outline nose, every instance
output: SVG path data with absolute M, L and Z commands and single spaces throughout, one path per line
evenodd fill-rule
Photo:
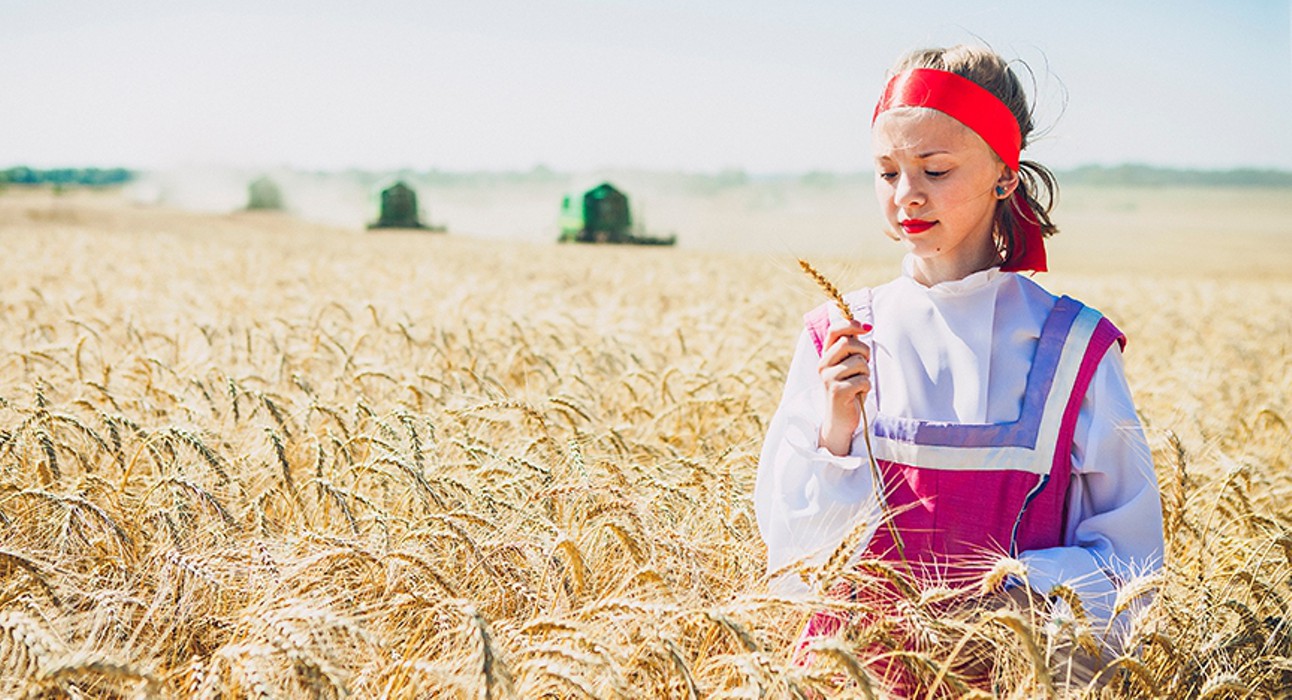
M 905 209 L 919 208 L 925 201 L 925 195 L 917 180 L 904 173 L 899 173 L 893 192 L 894 203 L 899 207 Z

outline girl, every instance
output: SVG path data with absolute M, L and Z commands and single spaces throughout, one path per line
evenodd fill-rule
M 848 323 L 826 305 L 809 313 L 789 370 L 785 391 L 762 451 L 755 496 L 759 528 L 768 548 L 769 572 L 788 571 L 773 583 L 782 588 L 804 587 L 791 565 L 822 563 L 846 537 L 860 537 L 859 553 L 887 561 L 917 582 L 950 586 L 977 584 L 996 558 L 1018 558 L 1027 573 L 1006 583 L 1043 597 L 1062 582 L 1077 592 L 1090 618 L 1108 620 L 1120 581 L 1159 567 L 1163 549 L 1161 506 L 1151 458 L 1123 374 L 1121 333 L 1097 312 L 1068 297 L 1057 298 L 1022 273 L 1046 271 L 1044 238 L 1057 230 L 1048 218 L 1056 184 L 1046 168 L 1019 158 L 1033 127 L 1024 90 L 1004 60 L 986 48 L 958 47 L 913 52 L 898 62 L 875 110 L 872 125 L 876 193 L 892 237 L 908 248 L 900 276 L 889 283 L 844 295 L 857 320 Z M 840 619 L 819 614 L 810 621 L 803 642 L 838 630 Z M 863 435 L 862 406 L 869 420 L 869 436 Z M 892 526 L 880 527 L 881 513 L 888 513 Z

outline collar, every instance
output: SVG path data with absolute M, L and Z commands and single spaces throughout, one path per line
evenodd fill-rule
M 902 260 L 902 278 L 908 281 L 910 285 L 926 292 L 931 295 L 946 296 L 960 296 L 970 294 L 976 291 L 994 286 L 1015 273 L 1002 271 L 998 265 L 987 269 L 972 273 L 960 279 L 940 282 L 928 287 L 914 278 L 916 256 L 908 253 Z

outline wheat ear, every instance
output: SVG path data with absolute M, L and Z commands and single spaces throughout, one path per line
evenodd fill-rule
M 805 259 L 799 258 L 798 262 L 801 268 L 822 290 L 837 306 L 846 320 L 851 321 L 855 320 L 853 313 L 836 286 L 830 281 Z
M 859 401 L 863 436 L 867 451 L 868 460 L 876 485 L 880 488 L 883 506 L 883 516 L 890 534 L 898 551 L 899 557 L 905 562 L 904 543 L 892 520 L 891 513 L 886 506 L 887 488 L 873 454 L 867 415 L 864 402 Z M 805 259 L 799 258 L 798 262 L 804 273 L 808 275 L 837 306 L 845 319 L 851 322 L 855 320 L 851 309 L 836 286 Z

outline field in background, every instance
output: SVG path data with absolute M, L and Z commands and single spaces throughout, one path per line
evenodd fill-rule
M 810 688 L 863 697 L 870 679 L 849 652 L 883 640 L 865 637 L 822 648 L 813 667 L 792 667 L 787 652 L 811 603 L 767 596 L 750 496 L 764 427 L 777 401 L 800 313 L 820 300 L 791 263 L 801 253 L 846 288 L 891 278 L 898 253 L 865 224 L 871 195 L 861 183 L 762 192 L 756 183 L 720 193 L 648 196 L 647 226 L 676 231 L 693 250 L 564 247 L 489 227 L 540 207 L 490 191 L 424 194 L 432 218 L 460 235 L 370 234 L 274 214 L 203 214 L 135 205 L 114 193 L 0 192 L 0 590 L 0 695 L 103 696 L 153 690 L 169 696 L 470 697 L 786 697 Z M 1126 368 L 1153 446 L 1167 514 L 1168 566 L 1163 577 L 1136 582 L 1127 597 L 1157 591 L 1128 633 L 1130 654 L 1109 671 L 1111 697 L 1275 695 L 1292 683 L 1292 640 L 1286 601 L 1292 594 L 1292 241 L 1287 196 L 1267 190 L 1071 190 L 1066 193 L 1047 286 L 1099 307 L 1130 335 Z M 999 695 L 1032 698 L 1054 683 L 1036 618 L 939 614 L 935 598 L 912 596 L 907 615 L 927 631 L 929 645 L 902 662 L 931 680 L 963 637 L 998 655 Z
M 881 233 L 881 223 L 869 175 L 811 174 L 799 177 L 750 178 L 742 173 L 700 175 L 623 171 L 570 175 L 538 171 L 525 174 L 440 175 L 408 173 L 403 177 L 418 190 L 425 219 L 464 236 L 541 243 L 555 241 L 560 199 L 608 179 L 628 193 L 637 222 L 658 235 L 677 233 L 682 249 L 801 255 L 840 254 L 886 263 L 901 254 Z M 1056 263 L 1063 269 L 1188 269 L 1204 273 L 1278 274 L 1292 265 L 1292 188 L 1235 185 L 1222 187 L 1165 185 L 1144 187 L 1091 184 L 1095 177 L 1073 175 L 1074 185 L 1062 185 L 1055 217 L 1063 233 L 1052 244 Z M 284 171 L 269 174 L 280 185 L 288 212 L 310 222 L 357 230 L 376 218 L 377 176 L 356 174 L 312 174 Z M 224 214 L 246 205 L 248 183 L 260 173 L 216 170 L 180 170 L 146 175 L 126 191 L 132 201 Z

